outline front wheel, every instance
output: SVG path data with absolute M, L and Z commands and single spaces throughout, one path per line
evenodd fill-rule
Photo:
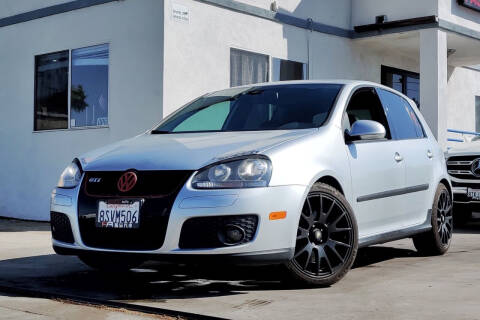
M 287 263 L 287 267 L 295 280 L 307 285 L 328 286 L 337 282 L 349 271 L 354 261 L 358 249 L 357 223 L 352 209 L 342 194 L 334 188 L 325 184 L 317 183 L 312 188 L 307 197 L 302 210 L 297 232 L 296 244 L 294 258 Z
M 431 230 L 413 237 L 413 243 L 418 252 L 425 255 L 442 255 L 447 252 L 450 246 L 453 230 L 452 201 L 450 193 L 443 183 L 438 185 L 432 209 L 431 220 L 432 227 Z

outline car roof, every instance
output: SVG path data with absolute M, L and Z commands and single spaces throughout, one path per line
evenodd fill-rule
M 326 79 L 322 80 L 303 80 L 285 81 L 281 81 L 260 83 L 238 86 L 238 88 L 247 87 L 260 87 L 279 86 L 283 86 L 303 84 L 336 84 L 340 85 L 347 86 L 351 89 L 360 86 L 369 86 L 383 89 L 389 91 L 393 92 L 407 100 L 411 103 L 416 104 L 411 99 L 402 93 L 398 91 L 384 85 L 375 82 L 359 80 L 337 79 Z

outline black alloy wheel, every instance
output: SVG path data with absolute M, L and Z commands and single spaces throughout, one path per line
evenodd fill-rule
M 351 267 L 357 252 L 357 224 L 351 208 L 342 194 L 332 187 L 324 184 L 316 184 L 309 193 L 302 210 L 298 226 L 294 258 L 289 262 L 288 266 L 297 280 L 313 285 L 330 285 L 341 279 Z
M 431 212 L 431 229 L 428 231 L 413 237 L 413 243 L 418 252 L 424 255 L 444 255 L 448 250 L 451 243 L 453 232 L 454 220 L 452 212 L 453 212 L 453 207 L 451 194 L 444 184 L 441 183 L 437 188 Z
M 437 216 L 436 218 L 438 231 L 442 245 L 448 246 L 452 237 L 453 227 L 452 202 L 448 190 L 443 189 L 438 200 L 437 211 Z

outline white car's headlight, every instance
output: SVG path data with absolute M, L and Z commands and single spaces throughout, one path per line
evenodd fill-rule
M 62 173 L 59 180 L 57 184 L 58 187 L 63 188 L 73 188 L 77 186 L 80 182 L 81 176 L 81 171 L 75 161 L 65 168 L 65 169 Z
M 253 156 L 245 158 L 225 160 L 220 163 L 216 163 L 208 166 L 200 170 L 194 177 L 192 181 L 192 186 L 197 189 L 214 189 L 237 188 L 245 188 L 264 187 L 268 186 L 271 177 L 272 169 L 271 161 L 265 157 L 261 156 Z

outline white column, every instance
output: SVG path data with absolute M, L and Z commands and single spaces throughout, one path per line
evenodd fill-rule
M 420 31 L 420 103 L 421 111 L 435 137 L 441 146 L 445 149 L 447 144 L 447 36 L 445 32 L 438 29 L 428 29 Z

